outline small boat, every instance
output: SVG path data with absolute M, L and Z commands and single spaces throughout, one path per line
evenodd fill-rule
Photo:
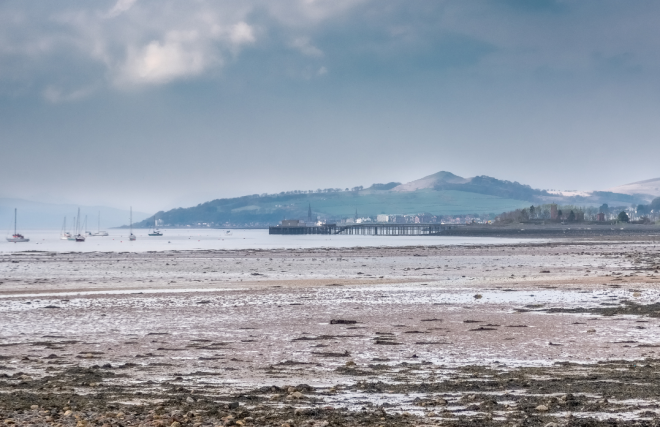
M 157 227 L 157 221 L 154 217 L 154 226 L 152 230 L 148 235 L 151 236 L 163 236 L 163 234 Z
M 72 236 L 70 232 L 66 231 L 66 217 L 65 217 L 63 222 L 63 226 L 61 232 L 61 237 L 59 237 L 63 240 L 69 240 Z
M 14 233 L 11 237 L 7 237 L 6 240 L 9 242 L 15 243 L 22 242 L 29 242 L 29 239 L 24 237 L 23 235 L 17 232 L 17 210 L 15 207 L 15 209 Z
M 97 232 L 89 234 L 92 236 L 107 236 L 109 235 L 107 231 L 104 231 L 100 230 L 100 212 L 99 210 L 98 221 L 98 225 Z
M 78 214 L 75 221 L 75 228 L 74 235 L 68 239 L 77 242 L 83 242 L 85 241 L 85 237 L 81 231 L 80 222 L 80 208 L 78 208 Z
M 136 240 L 136 236 L 132 233 L 132 207 L 130 207 L 130 218 L 129 222 L 130 232 L 129 239 L 130 241 L 134 241 Z

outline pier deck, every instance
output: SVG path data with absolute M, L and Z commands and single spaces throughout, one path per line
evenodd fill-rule
M 269 234 L 295 235 L 316 234 L 332 234 L 355 235 L 381 235 L 385 236 L 408 235 L 438 235 L 453 228 L 460 227 L 462 225 L 450 224 L 413 224 L 365 223 L 363 224 L 348 224 L 342 225 L 330 224 L 319 226 L 277 226 L 269 227 Z

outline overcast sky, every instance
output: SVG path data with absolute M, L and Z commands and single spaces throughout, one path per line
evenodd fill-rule
M 549 189 L 599 189 L 660 176 L 660 1 L 440 0 L 318 0 L 210 1 L 202 0 L 34 1 L 0 1 L 0 196 L 135 208 L 147 212 L 224 197 L 299 189 L 366 186 L 374 182 L 409 181 L 444 169 L 462 176 L 487 175 Z

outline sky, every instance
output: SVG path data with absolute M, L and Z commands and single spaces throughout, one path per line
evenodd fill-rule
M 375 182 L 407 182 L 445 169 L 461 176 L 488 175 L 545 189 L 592 190 L 659 177 L 660 143 L 660 1 L 591 0 L 415 0 L 261 0 L 119 0 L 38 2 L 3 0 L 0 9 L 0 196 L 51 202 L 93 204 L 151 212 L 226 197 L 295 190 L 368 186 Z

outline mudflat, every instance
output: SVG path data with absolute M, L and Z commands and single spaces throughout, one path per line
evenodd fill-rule
M 540 243 L 505 245 L 438 246 L 132 253 L 68 253 L 26 252 L 0 255 L 0 418 L 9 425 L 195 426 L 242 425 L 268 426 L 437 425 L 549 426 L 659 425 L 660 405 L 660 236 L 641 239 L 550 240 Z

